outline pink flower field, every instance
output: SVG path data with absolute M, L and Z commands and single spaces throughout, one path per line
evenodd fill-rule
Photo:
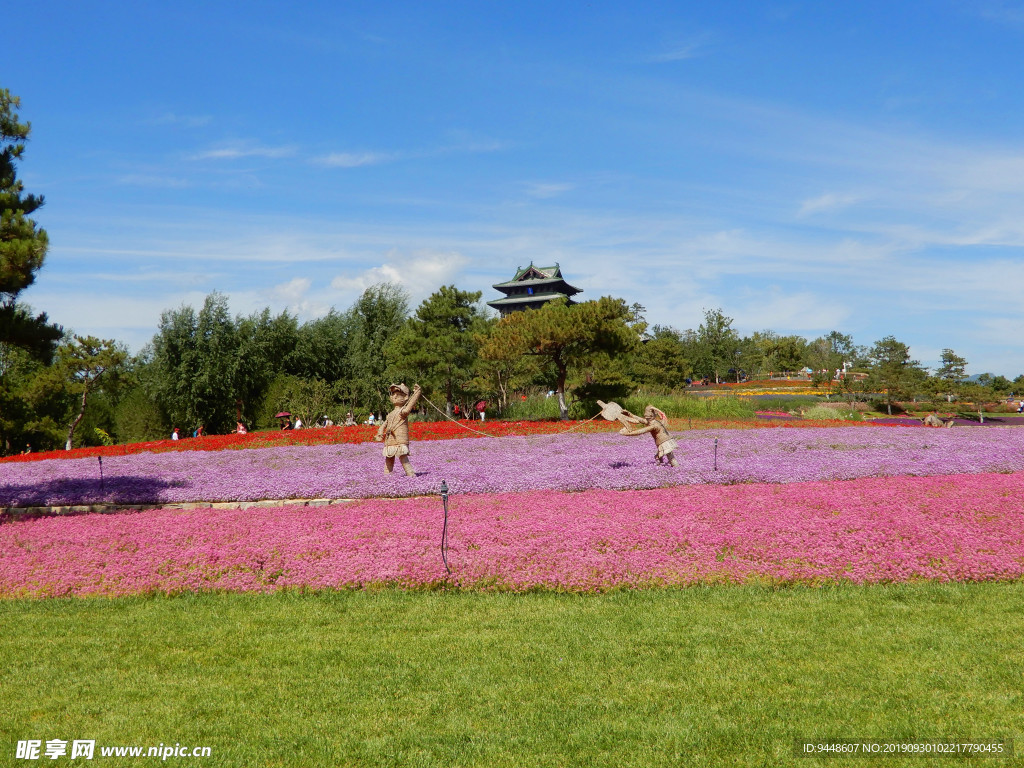
M 338 589 L 388 585 L 410 588 L 600 591 L 621 587 L 655 587 L 713 583 L 807 584 L 1019 579 L 1024 573 L 1024 473 L 910 477 L 868 477 L 851 480 L 680 486 L 647 490 L 592 489 L 575 493 L 551 490 L 455 495 L 451 498 L 449 577 L 439 555 L 443 511 L 439 498 L 370 499 L 318 508 L 289 507 L 253 510 L 155 510 L 133 513 L 38 519 L 0 524 L 0 597 L 109 596 L 215 590 L 264 592 L 285 589 Z
M 106 458 L 102 485 L 97 458 L 57 459 L 0 465 L 0 506 L 70 505 L 103 502 L 137 504 L 303 498 L 358 498 L 416 496 L 436 493 L 443 479 L 457 492 L 482 494 L 537 491 L 636 490 L 671 486 L 746 483 L 784 483 L 908 475 L 922 476 L 1024 471 L 1024 429 L 956 430 L 897 429 L 881 427 L 838 427 L 813 429 L 677 432 L 679 468 L 656 463 L 652 440 L 610 433 L 413 442 L 411 458 L 418 476 L 385 475 L 379 444 L 296 446 L 210 452 L 147 453 Z

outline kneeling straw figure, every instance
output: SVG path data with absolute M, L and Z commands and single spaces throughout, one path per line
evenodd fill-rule
M 415 473 L 409 459 L 409 441 L 408 418 L 413 411 L 420 397 L 421 389 L 419 385 L 414 385 L 411 397 L 408 387 L 404 383 L 389 385 L 389 397 L 394 407 L 387 415 L 374 438 L 375 441 L 384 441 L 383 453 L 387 473 L 392 474 L 396 455 L 400 460 L 406 475 L 412 477 Z
M 621 435 L 633 436 L 651 432 L 657 448 L 656 458 L 659 464 L 666 458 L 671 466 L 678 466 L 678 462 L 674 455 L 674 451 L 678 449 L 678 444 L 670 435 L 667 428 L 667 419 L 666 414 L 650 404 L 645 408 L 641 426 L 631 430 L 629 426 L 624 426 L 620 431 Z

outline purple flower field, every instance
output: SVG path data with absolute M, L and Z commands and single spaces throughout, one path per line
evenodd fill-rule
M 969 430 L 871 428 L 862 426 L 803 430 L 721 430 L 715 470 L 714 432 L 678 432 L 680 467 L 658 466 L 650 439 L 607 434 L 516 437 L 413 442 L 411 457 L 418 476 L 385 475 L 378 444 L 299 446 L 231 451 L 140 454 L 104 459 L 102 491 L 97 459 L 54 460 L 0 465 L 0 506 L 64 505 L 103 502 L 146 504 L 198 501 L 247 501 L 271 498 L 358 498 L 433 495 L 445 479 L 454 493 L 501 493 L 543 490 L 567 491 L 663 488 L 676 485 L 791 482 L 910 475 L 925 476 L 1019 471 L 1024 469 L 1024 430 L 1005 428 Z
M 619 587 L 652 587 L 710 583 L 802 584 L 1004 580 L 1024 578 L 1024 473 L 941 477 L 868 478 L 845 482 L 689 486 L 641 491 L 532 492 L 453 496 L 450 515 L 450 576 L 444 571 L 439 550 L 443 508 L 437 498 L 372 499 L 318 508 L 290 507 L 254 510 L 153 510 L 135 513 L 42 518 L 0 525 L 0 597 L 107 596 L 216 590 L 265 592 L 283 589 L 362 588 L 378 584 L 414 588 L 459 587 L 464 589 L 599 591 Z

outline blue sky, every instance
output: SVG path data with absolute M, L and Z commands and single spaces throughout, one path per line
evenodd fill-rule
M 947 346 L 968 359 L 970 373 L 1024 374 L 1024 2 L 728 2 L 204 3 L 184 2 L 43 2 L 20 5 L 7 32 L 0 84 L 22 98 L 21 114 L 34 128 L 20 171 L 28 189 L 48 199 L 36 218 L 52 238 L 48 261 L 25 300 L 74 331 L 123 340 L 135 351 L 153 336 L 162 310 L 200 302 L 213 289 L 226 293 L 235 313 L 288 309 L 306 320 L 349 305 L 366 286 L 382 280 L 401 280 L 416 303 L 445 283 L 499 297 L 491 287 L 530 262 L 559 265 L 587 299 L 611 294 L 647 306 L 649 322 L 696 329 L 706 309 L 721 308 L 742 334 L 765 329 L 814 337 L 836 329 L 865 345 L 893 334 L 925 365 L 935 367 Z

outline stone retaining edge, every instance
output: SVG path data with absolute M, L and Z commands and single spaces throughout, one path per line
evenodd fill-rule
M 134 504 L 100 503 L 84 505 L 36 506 L 24 507 L 0 507 L 0 521 L 42 517 L 149 510 L 154 509 L 188 510 L 203 509 L 235 509 L 266 508 L 287 506 L 316 507 L 347 503 L 356 500 L 348 498 L 315 498 L 313 499 L 286 499 L 251 501 L 201 502 Z

